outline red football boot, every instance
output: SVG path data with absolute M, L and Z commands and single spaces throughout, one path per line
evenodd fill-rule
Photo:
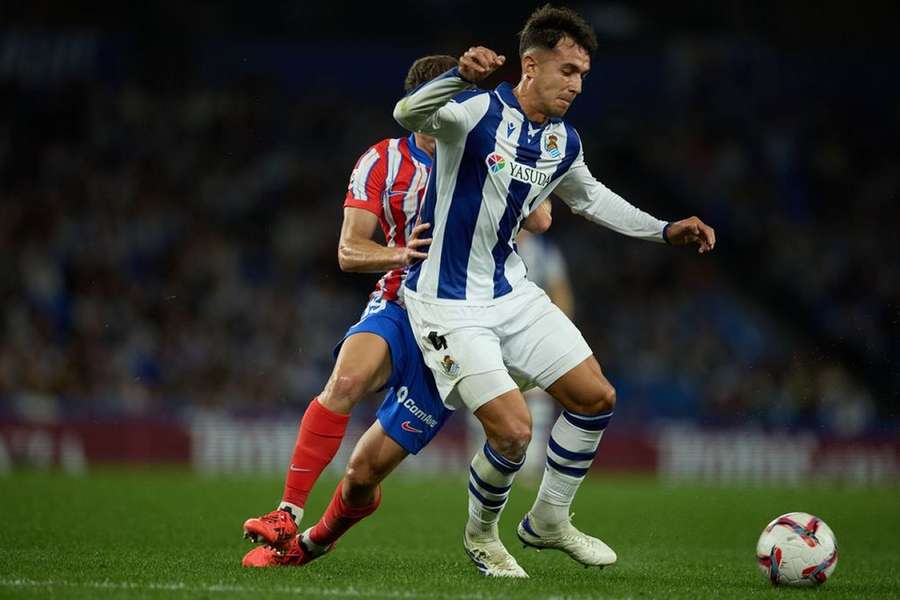
M 279 509 L 259 517 L 247 519 L 243 524 L 244 537 L 256 543 L 266 544 L 276 549 L 280 549 L 296 537 L 298 529 L 291 513 L 285 510 Z
M 308 549 L 300 542 L 299 536 L 293 536 L 279 551 L 269 546 L 258 546 L 247 553 L 242 560 L 243 567 L 252 567 L 301 566 L 328 552 L 333 548 L 334 544 L 319 552 Z

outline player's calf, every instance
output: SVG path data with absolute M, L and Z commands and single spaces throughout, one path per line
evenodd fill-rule
M 376 485 L 374 501 L 364 506 L 351 506 L 343 497 L 342 490 L 344 483 L 343 479 L 337 487 L 331 501 L 321 519 L 303 535 L 304 542 L 308 545 L 323 548 L 327 548 L 331 546 L 354 525 L 374 512 L 380 504 L 381 499 L 380 488 Z
M 379 485 L 388 473 L 381 473 L 372 463 L 369 457 L 361 456 L 354 454 L 349 463 L 344 477 L 343 492 L 347 505 L 354 507 L 364 507 L 370 505 L 375 501 L 379 491 Z

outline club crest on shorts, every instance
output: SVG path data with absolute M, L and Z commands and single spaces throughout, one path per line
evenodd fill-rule
M 449 355 L 444 355 L 441 364 L 442 368 L 447 375 L 452 378 L 456 378 L 460 373 L 460 368 L 459 364 L 454 361 Z

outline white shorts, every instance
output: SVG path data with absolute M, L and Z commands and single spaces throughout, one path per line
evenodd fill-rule
M 458 408 L 460 401 L 459 394 L 450 395 L 459 380 L 467 376 L 495 371 L 507 371 L 515 383 L 504 391 L 516 386 L 524 389 L 535 386 L 546 389 L 564 374 L 592 355 L 592 351 L 577 328 L 559 308 L 553 304 L 543 290 L 527 280 L 494 305 L 484 306 L 429 302 L 406 294 L 405 302 L 412 327 L 426 363 L 433 372 L 441 398 L 449 408 Z M 485 398 L 463 398 L 464 404 L 473 411 L 497 395 Z M 495 377 L 497 388 L 501 387 L 500 380 Z

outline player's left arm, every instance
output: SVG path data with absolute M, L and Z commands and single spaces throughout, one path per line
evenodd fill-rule
M 459 68 L 454 68 L 413 91 L 399 101 L 395 106 L 393 116 L 399 124 L 410 131 L 430 135 L 437 138 L 447 140 L 461 136 L 469 128 L 469 120 L 467 112 L 462 106 L 451 101 L 454 96 L 471 87 L 471 83 L 462 79 L 459 75 Z
M 706 253 L 715 247 L 715 233 L 712 227 L 705 224 L 697 216 L 674 222 L 663 221 L 635 207 L 594 178 L 583 160 L 579 158 L 562 178 L 555 192 L 576 213 L 591 221 L 628 236 L 652 241 L 665 242 L 674 245 L 684 245 L 695 243 L 699 244 L 699 253 Z
M 698 243 L 698 253 L 703 253 L 711 251 L 715 247 L 716 238 L 714 229 L 695 216 L 693 216 L 682 220 L 669 223 L 664 229 L 663 234 L 665 241 L 673 245 L 687 245 L 693 243 Z

